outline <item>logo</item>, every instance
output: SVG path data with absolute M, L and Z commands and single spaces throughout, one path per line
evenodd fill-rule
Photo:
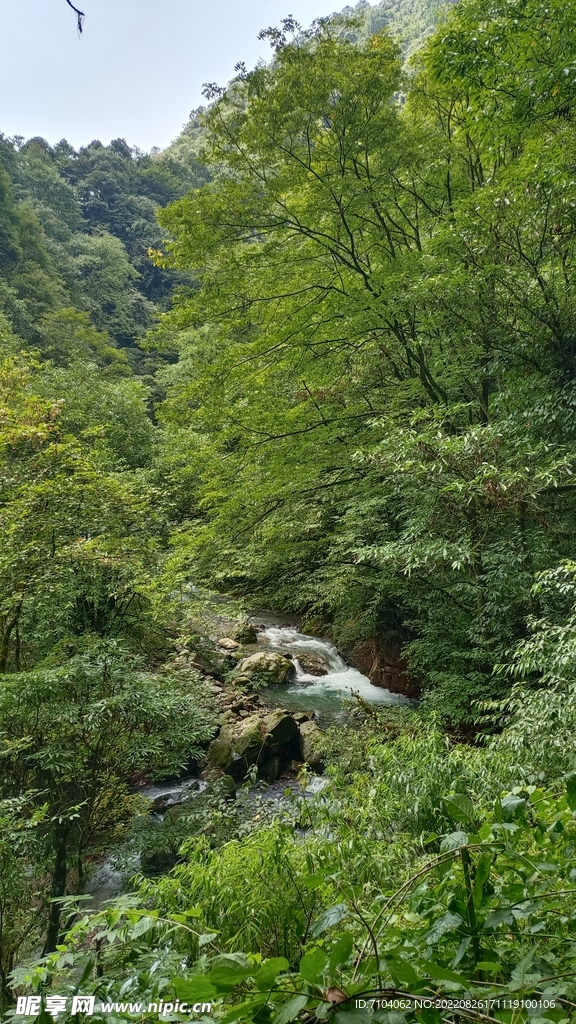
M 34 1017 L 38 1016 L 41 1010 L 42 996 L 21 996 L 17 998 L 16 1016 Z M 86 1015 L 93 1015 L 95 1004 L 95 996 L 76 995 L 71 998 L 71 1014 L 82 1013 Z M 55 1018 L 60 1014 L 65 1012 L 68 1008 L 69 998 L 62 996 L 50 995 L 45 998 L 45 1010 Z
M 18 997 L 16 1011 L 16 1016 L 25 1017 L 37 1017 L 40 1013 L 43 1005 L 47 1012 L 55 1018 L 68 1010 L 70 1004 L 70 1015 L 82 1014 L 91 1017 L 95 1011 L 95 996 L 76 995 L 70 998 L 57 995 L 48 995 L 44 998 L 35 995 Z M 211 1003 L 201 1003 L 189 1004 L 185 1002 L 167 1002 L 161 1001 L 157 1003 L 128 1003 L 120 1002 L 100 1003 L 98 1007 L 100 1013 L 128 1013 L 133 1014 L 154 1013 L 164 1018 L 174 1012 L 186 1013 L 197 1016 L 211 1013 Z

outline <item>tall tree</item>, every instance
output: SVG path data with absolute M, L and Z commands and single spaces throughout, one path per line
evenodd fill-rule
M 402 83 L 397 49 L 385 32 L 355 44 L 331 20 L 290 41 L 291 22 L 271 37 L 277 48 L 273 64 L 241 75 L 228 91 L 218 94 L 204 121 L 218 178 L 160 214 L 173 239 L 166 263 L 195 270 L 201 289 L 182 298 L 163 326 L 170 343 L 181 330 L 181 368 L 165 373 L 172 393 L 162 413 L 205 464 L 202 502 L 208 522 L 179 533 L 180 550 L 219 585 L 257 588 L 283 602 L 315 607 L 334 618 L 341 636 L 393 634 L 410 643 L 411 665 L 430 687 L 430 697 L 456 721 L 474 716 L 470 700 L 492 691 L 491 668 L 523 632 L 533 607 L 532 575 L 566 554 L 574 534 L 572 376 L 573 183 L 560 154 L 572 144 L 572 125 L 553 114 L 529 113 L 524 123 L 484 117 L 466 83 L 477 71 L 476 64 L 448 80 L 441 55 L 448 43 L 435 36 L 401 107 L 394 98 Z M 483 14 L 471 3 L 451 14 L 446 39 L 462 50 L 465 70 L 469 31 L 480 31 Z M 530 63 L 540 9 L 527 13 L 524 58 Z M 544 134 L 555 155 L 554 168 L 536 150 Z

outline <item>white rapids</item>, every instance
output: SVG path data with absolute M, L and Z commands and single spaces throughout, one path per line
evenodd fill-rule
M 325 704 L 330 697 L 330 704 L 338 697 L 351 697 L 354 692 L 367 702 L 382 704 L 395 704 L 408 703 L 408 699 L 403 696 L 373 685 L 366 676 L 345 663 L 331 642 L 301 633 L 293 626 L 269 626 L 259 634 L 258 642 L 267 648 L 292 657 L 296 671 L 296 679 L 282 691 L 288 695 L 294 695 L 304 699 L 308 706 L 314 703 Z M 306 654 L 320 656 L 328 668 L 328 673 L 322 676 L 307 674 L 298 661 L 299 653 L 303 659 Z

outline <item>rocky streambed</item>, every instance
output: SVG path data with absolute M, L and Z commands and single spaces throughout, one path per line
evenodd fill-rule
M 395 704 L 406 702 L 405 697 L 373 684 L 358 670 L 346 664 L 331 641 L 300 632 L 297 625 L 290 623 L 280 624 L 261 615 L 242 625 L 233 636 L 219 638 L 215 647 L 235 659 L 235 667 L 228 674 L 221 698 L 227 706 L 219 733 L 208 749 L 205 766 L 209 770 L 223 771 L 239 782 L 251 768 L 256 768 L 258 777 L 272 783 L 285 771 L 295 771 L 304 763 L 316 771 L 322 768 L 322 725 L 342 714 L 343 700 L 357 695 L 365 702 L 379 704 Z
M 326 725 L 350 717 L 342 703 L 358 694 L 364 702 L 382 705 L 407 702 L 405 697 L 373 684 L 362 672 L 346 663 L 330 640 L 301 632 L 297 622 L 284 622 L 272 613 L 259 613 L 242 623 L 227 621 L 226 635 L 213 636 L 194 649 L 189 645 L 180 648 L 176 659 L 179 666 L 201 672 L 212 691 L 219 718 L 218 730 L 192 775 L 159 784 L 139 784 L 134 792 L 149 802 L 148 822 L 155 837 L 151 847 L 162 852 L 132 852 L 120 870 L 117 855 L 112 854 L 100 865 L 87 886 L 96 906 L 122 891 L 126 878 L 140 870 L 153 875 L 169 869 L 178 860 L 178 820 L 191 814 L 214 791 L 227 800 L 235 801 L 241 817 L 252 818 L 263 800 L 272 815 L 285 800 L 286 790 L 299 791 L 298 775 L 306 765 L 308 794 L 312 793 L 321 785 Z M 175 844 L 163 846 L 162 833 L 176 828 Z M 240 787 L 248 778 L 255 784 L 250 791 Z

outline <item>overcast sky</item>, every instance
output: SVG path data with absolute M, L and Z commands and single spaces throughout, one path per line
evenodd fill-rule
M 337 0 L 74 0 L 86 13 L 83 37 L 77 36 L 74 13 L 63 0 L 0 0 L 2 51 L 0 66 L 0 131 L 6 135 L 41 136 L 54 143 L 65 137 L 76 147 L 98 138 L 105 143 L 118 136 L 146 150 L 154 146 L 164 147 L 177 136 L 191 109 L 202 103 L 201 86 L 207 81 L 225 84 L 232 77 L 235 63 L 243 60 L 250 68 L 260 56 L 268 58 L 270 46 L 257 40 L 258 31 L 291 14 L 304 25 L 345 5 Z

